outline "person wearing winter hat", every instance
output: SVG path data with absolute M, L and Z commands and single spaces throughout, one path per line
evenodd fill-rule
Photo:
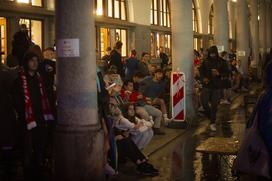
M 43 160 L 45 156 L 45 152 L 47 143 L 47 130 L 48 124 L 54 120 L 54 118 L 52 114 L 43 80 L 38 72 L 39 60 L 39 56 L 31 52 L 25 54 L 19 74 L 18 78 L 14 82 L 13 89 L 13 95 L 15 106 L 16 111 L 18 115 L 18 121 L 20 122 L 22 133 L 22 138 L 24 150 L 24 170 L 25 180 L 41 180 L 41 165 Z
M 206 116 L 210 119 L 210 128 L 212 131 L 216 131 L 216 118 L 217 108 L 221 97 L 222 83 L 222 77 L 227 77 L 228 69 L 228 67 L 224 65 L 224 61 L 220 58 L 217 47 L 216 46 L 212 46 L 208 51 L 208 56 L 206 60 L 204 60 L 200 67 L 200 76 L 202 83 L 203 87 L 202 94 L 202 101 Z

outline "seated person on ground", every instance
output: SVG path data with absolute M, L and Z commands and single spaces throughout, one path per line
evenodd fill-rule
M 165 87 L 166 86 L 164 81 L 162 81 L 163 75 L 163 73 L 161 69 L 157 69 L 153 77 L 148 78 L 141 82 L 140 87 L 140 92 L 146 97 L 146 101 L 150 104 L 152 105 L 156 105 L 160 106 L 161 112 L 162 110 L 164 120 L 167 125 L 171 120 L 172 119 L 168 118 L 167 112 L 167 108 L 164 99 L 160 98 L 162 97 L 164 93 Z
M 158 109 L 151 105 L 146 103 L 145 97 L 139 92 L 135 90 L 134 91 L 134 86 L 133 81 L 125 81 L 124 83 L 123 90 L 122 90 L 120 95 L 125 103 L 134 103 L 136 108 L 136 113 L 141 117 L 139 118 L 144 119 L 147 121 L 153 122 L 153 117 L 154 119 L 154 123 L 153 130 L 154 128 L 154 133 L 160 135 L 165 134 L 160 129 L 162 117 L 162 112 Z
M 127 134 L 126 128 L 129 127 L 136 130 L 140 128 L 141 124 L 136 125 L 132 123 L 122 116 L 122 114 L 120 110 L 116 105 L 112 104 L 110 104 L 110 111 L 113 117 L 114 121 L 115 136 L 117 148 L 119 162 L 123 162 L 127 159 L 129 159 L 134 162 L 137 166 L 137 171 L 141 174 L 151 176 L 155 176 L 159 175 L 159 171 L 152 166 L 154 165 L 152 165 L 147 162 L 147 158 L 143 155 L 136 145 L 132 140 L 128 133 Z
M 121 78 L 119 74 L 117 74 L 117 68 L 115 66 L 111 66 L 111 67 L 104 77 L 103 79 L 104 79 L 106 85 L 106 89 L 108 90 L 111 95 L 114 95 L 115 93 L 120 91 L 122 87 L 123 83 Z
M 124 116 L 132 123 L 136 125 L 141 125 L 138 130 L 133 130 L 129 132 L 131 136 L 132 139 L 139 149 L 143 149 L 148 145 L 151 140 L 153 136 L 153 132 L 152 127 L 154 124 L 155 123 L 151 120 L 152 121 L 147 121 L 136 116 L 136 112 L 134 104 L 130 104 L 126 106 L 123 112 Z

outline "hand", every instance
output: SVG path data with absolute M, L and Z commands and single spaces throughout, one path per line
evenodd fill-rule
M 137 99 L 143 99 L 143 94 L 142 96 L 141 94 L 137 96 Z
M 207 85 L 209 83 L 209 79 L 208 78 L 204 78 L 203 81 L 203 83 Z
M 217 69 L 212 69 L 212 75 L 215 76 L 219 76 L 220 75 Z

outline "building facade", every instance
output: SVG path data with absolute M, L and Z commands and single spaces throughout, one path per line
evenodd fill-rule
M 166 53 L 171 57 L 172 53 L 172 31 L 171 12 L 172 0 L 95 0 L 94 11 L 96 15 L 95 23 L 96 29 L 96 48 L 100 53 L 101 58 L 105 54 L 107 47 L 113 48 L 115 42 L 119 40 L 123 42 L 122 57 L 128 57 L 130 50 L 135 49 L 139 52 L 150 52 L 152 59 L 158 58 L 159 47 L 163 47 Z M 55 4 L 54 0 L 0 0 L 1 47 L 2 61 L 11 51 L 11 43 L 13 34 L 18 31 L 21 24 L 25 24 L 29 30 L 29 35 L 34 43 L 40 45 L 42 49 L 55 45 Z M 192 17 L 193 25 L 193 36 L 192 38 L 194 49 L 207 48 L 214 44 L 224 46 L 224 50 L 231 50 L 237 48 L 237 18 L 240 12 L 238 14 L 237 4 L 236 0 L 192 0 L 192 12 L 187 15 Z M 271 2 L 267 0 L 254 0 L 257 5 L 257 14 L 252 13 L 252 9 L 249 2 L 247 10 L 248 24 L 254 20 L 253 15 L 258 17 L 257 25 L 260 30 L 259 44 L 261 46 L 259 50 L 262 52 L 271 48 L 271 40 L 267 40 L 271 35 L 271 20 L 268 15 L 271 11 Z M 251 41 L 256 40 L 251 33 L 249 40 L 249 50 L 255 44 Z M 248 31 L 252 32 L 252 25 Z M 224 41 L 222 45 L 220 43 Z

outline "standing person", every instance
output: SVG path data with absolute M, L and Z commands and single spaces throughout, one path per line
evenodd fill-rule
M 36 54 L 30 52 L 25 55 L 22 64 L 22 68 L 19 74 L 19 77 L 15 80 L 13 88 L 13 92 L 14 100 L 19 122 L 20 122 L 23 134 L 24 158 L 24 168 L 25 180 L 42 180 L 41 171 L 41 167 L 45 154 L 46 147 L 47 141 L 47 128 L 48 122 L 54 120 L 50 107 L 45 86 L 42 78 L 38 72 L 39 58 Z
M 1 117 L 0 122 L 1 126 L 0 127 L 0 155 L 2 155 L 3 160 L 0 161 L 3 163 L 3 167 L 4 175 L 0 174 L 0 180 L 11 180 L 11 178 L 10 177 L 14 175 L 12 172 L 13 169 L 11 164 L 13 159 L 12 156 L 13 151 L 15 146 L 19 146 L 17 144 L 17 128 L 16 117 L 12 104 L 12 99 L 10 91 L 11 87 L 11 83 L 13 82 L 14 78 L 15 70 L 14 73 L 1 62 L 0 63 L 0 113 Z
M 219 57 L 218 50 L 216 46 L 212 46 L 209 50 L 207 59 L 203 62 L 200 68 L 200 75 L 202 82 L 203 86 L 202 93 L 202 100 L 203 106 L 205 110 L 206 115 L 210 118 L 210 128 L 212 131 L 216 131 L 216 123 L 215 125 L 217 109 L 220 100 L 221 94 L 222 83 L 222 79 L 226 74 L 227 70 L 223 63 L 224 61 Z
M 125 75 L 126 80 L 131 80 L 134 74 L 134 73 L 136 70 L 139 63 L 139 62 L 136 56 L 137 54 L 136 50 L 135 49 L 131 51 L 131 55 L 126 61 L 126 72 L 125 70 L 126 77 Z
M 230 101 L 231 93 L 231 82 L 230 77 L 231 73 L 229 59 L 228 61 L 229 56 L 228 58 L 228 53 L 225 51 L 224 51 L 221 53 L 221 57 L 223 62 L 223 66 L 225 66 L 225 68 L 223 68 L 227 71 L 226 72 L 224 76 L 222 76 L 222 95 L 223 95 L 222 99 L 220 103 L 223 104 L 228 104 L 229 106 L 231 99 Z
M 163 69 L 167 68 L 169 62 L 169 58 L 165 52 L 164 53 L 164 49 L 165 48 L 161 47 L 159 49 L 160 54 L 159 54 L 161 61 L 161 69 Z
M 109 66 L 115 65 L 117 68 L 117 73 L 122 77 L 120 78 L 124 78 L 125 75 L 124 70 L 124 65 L 123 67 L 121 52 L 123 44 L 121 41 L 117 41 L 114 49 L 111 53 L 110 57 L 110 61 Z
M 150 58 L 150 57 L 149 53 L 145 52 L 143 52 L 141 58 L 141 60 L 138 64 L 137 68 L 137 72 L 141 72 L 143 75 L 145 77 L 150 75 L 149 71 L 148 64 L 147 64 Z
M 7 62 L 10 67 L 14 67 L 18 65 L 22 65 L 22 63 L 24 55 L 31 45 L 33 45 L 33 43 L 31 41 L 30 37 L 29 37 L 27 28 L 25 24 L 22 24 L 19 31 L 14 34 L 12 42 L 12 56 L 8 56 Z

